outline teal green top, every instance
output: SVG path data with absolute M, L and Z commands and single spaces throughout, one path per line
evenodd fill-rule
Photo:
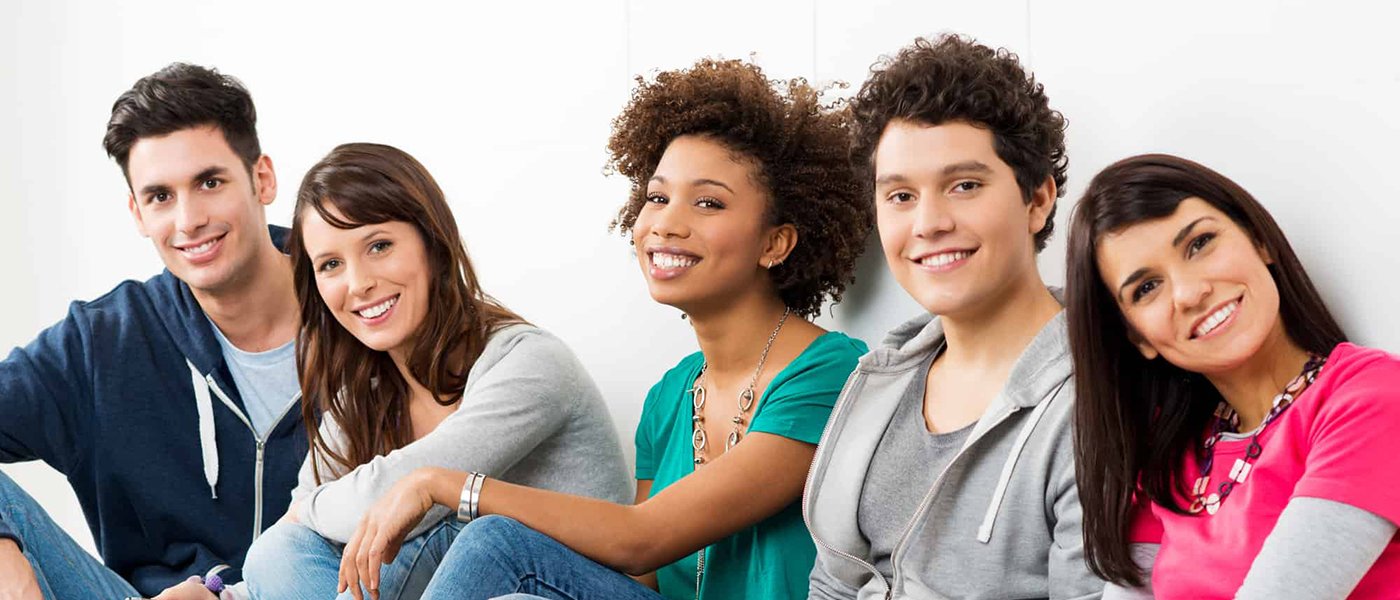
M 709 599 L 761 598 L 775 600 L 807 598 L 809 576 L 815 560 L 815 548 L 801 515 L 800 498 L 778 513 L 709 546 L 701 598 Z M 747 433 L 764 432 L 817 445 L 839 394 L 859 357 L 868 350 L 864 343 L 838 332 L 829 332 L 816 339 L 769 383 L 758 404 Z M 699 351 L 685 358 L 652 387 L 646 399 L 636 434 L 636 478 L 652 481 L 652 495 L 694 472 L 692 437 L 693 408 L 689 392 L 700 373 L 704 357 Z M 693 600 L 696 596 L 696 552 L 657 570 L 661 594 L 674 600 Z M 764 485 L 757 479 L 752 485 Z

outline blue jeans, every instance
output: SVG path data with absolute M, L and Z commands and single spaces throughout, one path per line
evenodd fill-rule
M 511 598 L 535 597 L 553 600 L 664 600 L 663 596 L 619 572 L 586 558 L 553 539 L 506 517 L 488 516 L 476 520 L 466 526 L 451 547 L 423 596 L 423 600 L 485 600 L 512 594 Z
M 324 600 L 335 595 L 343 545 L 329 541 L 314 531 L 300 524 L 280 522 L 264 532 L 249 550 L 243 568 L 243 576 L 254 599 L 285 600 Z M 404 542 L 393 562 L 383 566 L 380 575 L 380 600 L 415 600 L 420 597 L 443 557 L 462 528 L 460 523 L 449 519 L 431 528 L 425 533 Z M 335 598 L 346 600 L 354 598 L 348 590 Z M 369 599 L 368 590 L 362 588 L 364 598 Z
M 33 570 L 42 593 L 47 600 L 60 600 L 117 599 L 140 595 L 131 585 L 84 550 L 65 532 L 58 526 L 38 503 L 4 473 L 0 473 L 0 516 L 22 541 L 25 555 Z

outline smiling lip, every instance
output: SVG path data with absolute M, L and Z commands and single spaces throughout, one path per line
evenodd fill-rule
M 1216 336 L 1231 325 L 1238 315 L 1244 298 L 1240 296 L 1217 305 L 1194 323 L 1191 329 L 1189 339 L 1196 340 L 1208 339 Z M 1211 319 L 1223 310 L 1233 304 L 1233 309 L 1208 331 L 1200 335 L 1196 335 L 1199 330 Z
M 389 319 L 394 313 L 399 302 L 400 296 L 396 294 L 374 302 L 360 306 L 352 310 L 356 317 L 363 323 L 369 326 L 375 326 L 383 323 Z M 363 311 L 374 311 L 377 310 L 383 310 L 372 317 L 366 316 Z
M 646 250 L 649 277 L 658 280 L 668 280 L 681 276 L 704 259 L 693 253 L 676 247 L 653 247 Z
M 949 248 L 925 253 L 915 256 L 911 260 L 919 269 L 933 273 L 945 273 L 956 269 L 966 264 L 969 259 L 976 253 L 977 249 Z
M 178 245 L 173 245 L 176 249 L 187 262 L 197 265 L 207 264 L 216 258 L 226 234 L 220 235 L 197 243 Z

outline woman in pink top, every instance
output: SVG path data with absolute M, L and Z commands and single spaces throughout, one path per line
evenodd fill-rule
M 1400 598 L 1400 545 L 1394 541 L 1400 514 L 1400 471 L 1390 463 L 1400 450 L 1400 357 L 1351 344 L 1330 314 L 1279 227 L 1255 199 L 1231 180 L 1197 163 L 1168 155 L 1145 155 L 1119 161 L 1095 177 L 1073 215 L 1068 258 L 1068 320 L 1076 372 L 1076 453 L 1088 562 L 1109 584 L 1104 598 Z

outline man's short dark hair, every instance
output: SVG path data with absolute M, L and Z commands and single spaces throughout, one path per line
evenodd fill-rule
M 892 58 L 885 58 L 872 69 L 872 74 L 851 102 L 853 118 L 852 161 L 867 187 L 874 183 L 874 152 L 889 121 L 902 120 L 930 126 L 959 121 L 990 130 L 993 135 L 995 151 L 1000 159 L 1011 167 L 1026 202 L 1047 177 L 1053 176 L 1060 197 L 1065 193 L 1067 162 L 1064 131 L 1067 123 L 1060 113 L 1050 108 L 1042 86 L 1022 68 L 1016 55 L 1005 49 L 993 49 L 957 35 L 944 35 L 932 40 L 920 37 Z M 1035 250 L 1042 251 L 1053 230 L 1053 208 L 1043 229 L 1035 235 Z
M 219 128 L 228 144 L 250 171 L 261 155 L 256 129 L 256 111 L 248 90 L 236 79 L 211 68 L 177 62 L 139 80 L 115 101 L 103 141 L 107 154 L 118 162 L 129 182 L 128 161 L 131 148 L 139 139 L 164 135 L 192 127 L 213 126 Z

